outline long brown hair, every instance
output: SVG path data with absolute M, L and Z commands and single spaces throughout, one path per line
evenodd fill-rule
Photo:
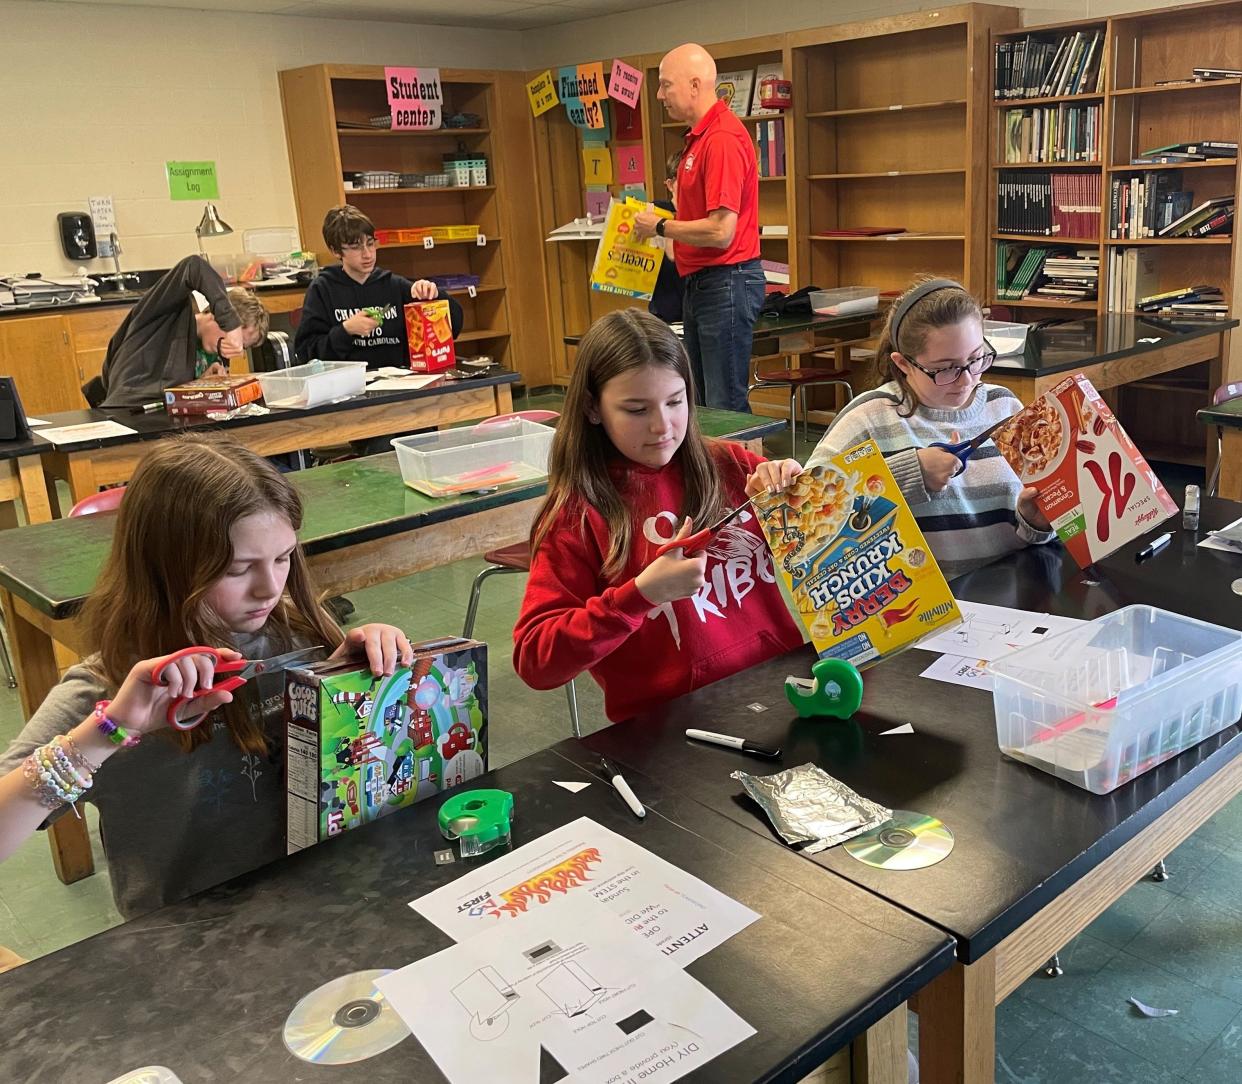
M 275 513 L 284 517 L 295 531 L 302 525 L 302 500 L 287 479 L 266 460 L 228 438 L 210 435 L 188 435 L 158 441 L 139 464 L 121 502 L 110 554 L 82 613 L 90 642 L 98 652 L 101 674 L 112 687 L 119 687 L 136 661 L 161 656 L 194 644 L 232 648 L 234 634 L 205 603 L 203 598 L 233 562 L 231 527 L 239 520 L 252 514 Z M 341 630 L 317 602 L 301 546 L 292 552 L 285 592 L 263 631 L 275 641 L 278 652 L 292 649 L 295 637 L 333 649 L 344 639 Z M 261 719 L 252 719 L 240 702 L 223 709 L 233 740 L 243 751 L 261 754 L 268 752 Z M 186 751 L 212 739 L 210 725 L 174 735 Z
M 620 575 L 629 553 L 633 534 L 633 519 L 609 472 L 609 461 L 619 455 L 601 424 L 590 423 L 587 410 L 597 407 L 602 390 L 610 380 L 629 371 L 649 366 L 671 369 L 684 381 L 688 415 L 685 438 L 672 459 L 680 463 L 684 480 L 684 506 L 680 513 L 702 525 L 721 514 L 722 491 L 709 440 L 701 434 L 695 409 L 694 388 L 687 352 L 667 324 L 645 311 L 631 308 L 610 313 L 596 321 L 580 341 L 574 371 L 550 450 L 548 494 L 535 519 L 532 532 L 532 553 L 536 552 L 560 515 L 576 499 L 581 503 L 584 525 L 586 508 L 594 508 L 607 522 L 610 542 L 602 573 L 607 580 Z
M 880 338 L 877 354 L 881 376 L 897 383 L 902 392 L 897 413 L 907 417 L 912 414 L 919 401 L 906 376 L 892 358 L 893 353 L 900 353 L 907 358 L 915 358 L 924 350 L 929 333 L 934 330 L 955 325 L 972 317 L 982 321 L 982 312 L 977 300 L 963 288 L 956 285 L 935 289 L 916 301 L 906 309 L 909 296 L 934 279 L 924 275 L 916 278 L 902 295 L 890 306 Z M 894 320 L 900 313 L 899 342 L 894 341 Z

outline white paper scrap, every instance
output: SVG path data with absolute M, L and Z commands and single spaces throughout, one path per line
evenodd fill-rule
M 43 419 L 28 416 L 26 420 L 28 425 L 32 427 L 43 426 L 50 424 L 49 422 Z
M 132 435 L 136 433 L 134 429 L 109 420 L 41 430 L 38 435 L 58 447 L 117 436 Z
M 1230 534 L 1238 534 L 1242 524 L 1241 518 L 1212 533 L 1198 542 L 1198 547 L 1232 553 L 1242 553 L 1242 540 L 1229 537 Z
M 516 920 L 524 923 L 558 897 L 587 895 L 601 902 L 683 968 L 758 919 L 759 915 L 706 883 L 585 816 L 547 834 L 410 903 L 411 907 L 455 940 L 463 941 L 499 924 L 509 929 Z
M 368 384 L 367 391 L 393 390 L 400 391 L 416 390 L 425 387 L 442 379 L 443 374 L 438 373 L 432 374 L 413 374 L 397 377 L 383 377 Z
M 590 786 L 590 782 L 576 781 L 554 781 L 555 785 L 575 794 Z
M 880 736 L 902 735 L 915 733 L 912 724 L 906 723 L 886 731 L 882 732 Z
M 986 669 L 986 661 L 950 655 L 943 655 L 922 672 L 921 677 L 991 692 L 993 686 L 992 676 Z
M 667 1084 L 703 1066 L 756 1031 L 708 989 L 630 929 L 610 908 L 585 895 L 557 896 L 518 925 L 493 924 L 477 936 L 378 979 L 378 986 L 450 1082 L 537 1081 L 552 1060 L 560 1069 L 559 1075 L 583 1084 L 641 1079 L 646 1084 Z
M 1143 1016 L 1150 1018 L 1161 1018 L 1180 1014 L 1178 1009 L 1173 1009 L 1155 1008 L 1147 1005 L 1136 998 L 1131 997 L 1127 999 L 1129 1004 L 1133 1005 Z

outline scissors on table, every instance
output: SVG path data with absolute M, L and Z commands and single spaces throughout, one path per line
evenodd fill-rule
M 764 495 L 767 491 L 761 490 L 708 526 L 682 539 L 674 539 L 660 545 L 655 554 L 657 558 L 677 549 L 681 549 L 685 557 L 692 557 L 706 547 L 712 536 L 728 523 L 738 516 L 760 496 Z
M 177 712 L 185 704 L 216 692 L 235 690 L 260 673 L 280 671 L 319 659 L 323 652 L 322 646 L 304 648 L 264 660 L 225 659 L 217 649 L 204 646 L 190 646 L 156 661 L 152 667 L 151 682 L 157 685 L 165 684 L 163 677 L 166 667 L 182 659 L 196 655 L 204 655 L 215 659 L 215 668 L 212 685 L 195 690 L 191 695 L 176 697 L 168 708 L 166 718 L 170 726 L 183 731 L 193 730 L 202 720 L 201 716 L 184 722 L 177 719 Z
M 972 439 L 956 443 L 934 442 L 929 446 L 947 451 L 959 459 L 959 466 L 952 477 L 956 477 L 966 470 L 968 461 L 975 452 L 992 437 L 994 433 L 1013 419 L 1007 418 L 996 423 Z

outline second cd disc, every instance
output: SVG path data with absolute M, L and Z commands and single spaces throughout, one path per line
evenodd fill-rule
M 295 1055 L 305 1061 L 321 1064 L 346 1064 L 370 1058 L 394 1046 L 411 1034 L 392 1006 L 375 985 L 375 979 L 390 973 L 388 969 L 375 969 L 343 975 L 311 991 L 295 1005 L 284 1025 L 283 1036 L 286 1047 Z
M 954 845 L 954 835 L 937 819 L 912 811 L 894 810 L 891 819 L 874 829 L 847 840 L 843 845 L 846 852 L 859 861 L 878 868 L 897 870 L 908 870 L 924 868 L 935 864 L 947 857 Z

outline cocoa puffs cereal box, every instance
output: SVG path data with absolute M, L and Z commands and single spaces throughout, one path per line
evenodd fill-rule
M 1176 504 L 1091 383 L 1080 374 L 1062 381 L 1012 418 L 1008 424 L 994 433 L 995 443 L 1022 483 L 1038 489 L 1038 503 L 1063 543 L 1081 567 L 1090 566 L 1177 512 Z
M 406 303 L 404 310 L 409 350 L 410 367 L 412 371 L 431 373 L 453 368 L 455 361 L 455 350 L 451 327 L 450 305 L 447 300 Z
M 869 440 L 805 470 L 785 492 L 755 500 L 775 563 L 820 656 L 842 658 L 861 669 L 906 648 L 936 630 L 961 621 L 958 608 L 947 583 L 876 444 Z

